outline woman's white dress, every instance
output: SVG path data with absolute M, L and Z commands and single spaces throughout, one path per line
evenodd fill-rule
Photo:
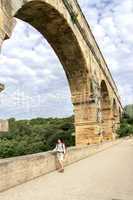
M 66 152 L 64 143 L 58 143 L 60 144 L 56 144 L 56 146 L 54 150 L 57 154 L 57 158 L 59 161 L 63 161 L 64 160 L 65 150 Z

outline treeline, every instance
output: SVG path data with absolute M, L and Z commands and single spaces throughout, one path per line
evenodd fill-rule
M 47 151 L 53 149 L 58 138 L 62 138 L 65 142 L 67 146 L 71 146 L 75 145 L 75 141 L 74 118 L 72 115 L 72 117 L 64 118 L 63 119 L 57 118 L 39 118 L 28 120 L 20 120 L 18 121 L 13 118 L 9 119 L 9 132 L 7 133 L 0 134 L 0 158 L 6 158 L 10 157 L 19 156 Z
M 131 118 L 133 118 L 133 104 L 132 104 L 125 106 L 124 110 L 126 115 L 127 115 Z
M 119 136 L 119 137 L 123 137 L 131 135 L 133 136 L 133 105 L 127 105 L 126 107 L 125 105 L 123 116 L 121 120 L 120 127 L 117 132 Z
M 59 118 L 39 118 L 28 120 L 17 120 L 14 118 L 9 119 L 9 132 L 7 133 L 0 133 L 0 158 L 6 158 L 10 157 L 19 156 L 47 151 L 53 149 L 58 138 L 62 138 L 65 142 L 67 147 L 68 146 L 74 146 L 75 144 L 75 137 L 74 120 L 74 116 L 69 117 L 61 119 Z M 131 104 L 130 107 L 126 106 L 125 111 L 121 120 L 120 128 L 117 131 L 119 137 L 124 137 L 129 135 L 133 135 L 133 110 Z

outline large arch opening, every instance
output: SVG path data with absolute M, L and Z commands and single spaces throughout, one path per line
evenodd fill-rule
M 110 103 L 110 101 L 108 89 L 106 84 L 104 80 L 102 80 L 101 85 L 100 89 L 101 87 L 101 117 L 102 127 L 103 135 L 104 139 L 108 139 L 106 140 L 110 139 L 110 134 L 113 134 L 110 131 L 110 119 L 111 111 L 110 106 L 111 108 Z
M 33 153 L 37 153 L 41 151 L 46 151 L 52 148 L 55 144 L 58 136 L 59 137 L 63 138 L 67 146 L 71 146 L 75 144 L 75 140 L 73 118 L 72 105 L 70 97 L 70 91 L 67 79 L 65 73 L 61 64 L 53 50 L 40 33 L 28 24 L 19 20 L 11 38 L 3 43 L 1 50 L 0 75 L 0 80 L 4 83 L 5 87 L 0 97 L 0 118 L 5 119 L 9 119 L 10 128 L 7 134 L 0 132 L 0 140 L 1 138 L 0 147 L 1 157 L 5 158 L 6 157 L 18 156 Z M 8 149 L 5 153 L 5 151 L 8 145 Z M 19 39 L 21 34 L 21 40 Z M 3 89 L 2 84 L 1 87 Z
M 87 120 L 86 113 L 88 94 L 87 76 L 88 74 L 85 59 L 82 53 L 82 51 L 77 39 L 68 23 L 60 13 L 50 5 L 41 1 L 30 1 L 23 6 L 15 13 L 14 17 L 15 17 L 28 23 L 33 26 L 37 30 L 38 30 L 47 41 L 55 52 L 61 63 L 65 72 L 69 85 L 71 93 L 72 101 L 74 107 L 75 120 L 75 124 L 80 121 L 81 121 L 85 116 Z M 80 140 L 76 141 L 76 143 L 80 144 Z M 65 129 L 67 127 L 62 127 Z M 21 34 L 20 37 L 21 39 Z
M 39 117 L 63 117 L 68 116 L 73 114 L 72 109 L 72 103 L 70 97 L 70 89 L 68 83 L 68 81 L 62 66 L 58 58 L 53 50 L 49 44 L 39 32 L 33 27 L 27 23 L 23 21 L 17 19 L 17 23 L 13 31 L 10 39 L 5 40 L 1 48 L 0 63 L 0 81 L 5 84 L 5 89 L 1 94 L 1 99 L 0 108 L 2 112 L 0 113 L 0 117 L 3 118 L 15 117 L 19 119 Z M 21 34 L 21 40 L 19 39 Z M 6 103 L 2 101 L 6 101 Z
M 83 77 L 86 69 L 85 60 L 83 56 L 82 52 L 75 35 L 74 34 L 66 20 L 57 10 L 47 3 L 46 2 L 38 1 L 29 1 L 31 2 L 27 3 L 19 9 L 15 15 L 15 17 L 29 23 L 30 24 L 40 32 L 48 42 L 54 50 L 59 59 L 62 64 L 69 82 L 70 88 L 70 89 L 73 95 L 74 92 L 81 92 L 83 88 L 84 84 Z
M 74 117 L 76 134 L 76 144 L 80 144 L 81 139 L 77 137 L 81 131 L 81 129 L 77 127 L 77 123 L 82 122 L 86 118 L 86 114 L 87 104 L 86 104 L 88 97 L 88 89 L 87 76 L 88 76 L 86 64 L 85 59 L 78 41 L 73 31 L 65 18 L 53 7 L 46 2 L 38 1 L 30 1 L 20 8 L 14 16 L 30 24 L 40 32 L 52 47 L 59 59 L 63 67 L 68 80 L 69 85 L 71 93 L 72 102 L 74 106 Z

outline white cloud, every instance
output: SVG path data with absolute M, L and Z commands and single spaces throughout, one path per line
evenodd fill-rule
M 40 116 L 63 116 L 72 114 L 72 106 L 70 98 L 70 93 L 65 74 L 61 65 L 57 57 L 52 49 L 48 43 L 44 39 L 41 34 L 34 29 L 30 26 L 19 20 L 12 35 L 11 39 L 5 41 L 2 47 L 2 51 L 0 57 L 0 81 L 4 83 L 6 87 L 6 90 L 2 92 L 1 97 L 0 110 L 1 108 L 1 117 L 9 117 L 13 116 L 19 118 L 31 117 Z

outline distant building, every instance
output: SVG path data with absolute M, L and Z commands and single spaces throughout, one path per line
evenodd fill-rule
M 8 132 L 9 128 L 8 120 L 6 120 L 0 119 L 0 132 Z M 2 92 L 5 88 L 5 86 L 4 85 L 0 83 L 0 92 Z

